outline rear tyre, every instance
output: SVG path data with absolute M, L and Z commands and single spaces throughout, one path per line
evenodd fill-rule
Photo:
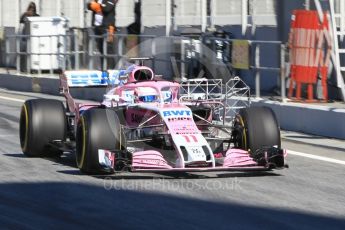
M 61 155 L 62 151 L 54 147 L 51 143 L 52 141 L 57 140 L 63 141 L 66 139 L 67 125 L 64 106 L 62 102 L 56 100 L 46 99 L 35 99 L 31 100 L 28 100 L 23 104 L 20 115 L 19 133 L 20 137 L 20 142 L 23 153 L 27 156 L 32 157 L 57 156 Z
M 78 168 L 84 173 L 89 174 L 104 174 L 113 173 L 113 170 L 105 169 L 99 164 L 98 155 L 98 149 L 115 150 L 126 150 L 125 136 L 121 128 L 120 121 L 115 111 L 107 109 L 92 109 L 84 112 L 80 118 L 77 125 L 76 142 L 76 159 Z
M 245 150 L 249 150 L 254 154 L 258 149 L 275 146 L 281 149 L 280 129 L 275 115 L 271 109 L 266 107 L 250 107 L 252 108 L 241 109 L 235 120 L 234 125 L 233 137 L 235 140 L 235 147 L 237 147 Z

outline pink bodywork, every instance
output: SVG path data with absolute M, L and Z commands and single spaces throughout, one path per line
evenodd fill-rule
M 119 95 L 119 104 L 129 105 L 125 114 L 127 125 L 134 127 L 140 123 L 161 112 L 172 110 L 190 110 L 185 104 L 179 103 L 178 96 L 180 83 L 165 81 L 158 81 L 153 79 L 154 74 L 151 69 L 144 67 L 135 67 L 129 75 L 127 82 L 123 85 L 115 87 L 106 94 L 111 95 Z M 145 172 L 182 171 L 186 172 L 201 171 L 233 171 L 266 170 L 269 168 L 262 166 L 258 166 L 256 162 L 252 159 L 247 151 L 236 149 L 230 149 L 225 153 L 224 162 L 222 166 L 215 166 L 214 161 L 212 166 L 204 167 L 178 167 L 174 168 L 166 161 L 161 153 L 153 150 L 134 152 L 132 155 L 132 163 L 131 165 L 132 171 Z M 176 115 L 171 117 L 163 117 L 159 116 L 149 121 L 146 125 L 156 124 L 165 120 L 165 123 L 171 136 L 180 136 L 182 142 L 188 143 L 189 146 L 201 146 L 204 141 L 201 132 L 191 116 Z M 145 102 L 136 102 L 132 104 L 122 98 L 124 92 L 131 90 L 135 96 L 135 90 L 140 87 L 149 87 L 155 90 L 160 101 L 147 103 L 151 106 L 158 108 L 154 111 L 150 110 L 150 107 L 141 106 Z M 66 76 L 62 75 L 60 78 L 60 87 L 67 100 L 68 108 L 76 114 L 76 123 L 79 118 L 81 112 L 100 105 L 99 103 L 91 104 L 77 104 L 70 94 Z M 148 81 L 136 81 L 134 75 L 136 70 L 145 70 L 151 72 L 152 78 Z M 116 154 L 104 149 L 104 162 L 109 162 L 105 165 L 113 168 L 116 162 L 115 155 Z M 167 90 L 171 91 L 171 102 L 165 103 L 162 92 Z M 182 153 L 178 149 L 177 154 L 183 159 Z M 212 120 L 209 116 L 206 120 Z M 105 101 L 101 104 L 106 105 Z M 212 152 L 212 160 L 214 157 Z
M 174 168 L 168 164 L 166 160 L 163 158 L 162 154 L 157 151 L 150 150 L 146 151 L 141 151 L 133 153 L 132 160 L 132 165 L 131 171 L 136 172 L 173 172 L 171 171 L 180 172 L 192 172 L 215 171 L 264 171 L 269 169 L 263 166 L 257 166 L 257 163 L 252 160 L 249 156 L 247 152 L 239 149 L 235 149 L 230 151 L 228 151 L 223 166 L 209 167 L 178 168 Z M 117 159 L 115 159 L 115 154 L 107 150 L 103 150 L 104 154 L 104 162 L 109 162 L 105 165 L 113 168 Z
M 123 97 L 123 92 L 131 90 L 136 91 L 134 90 L 140 87 L 149 87 L 156 90 L 158 96 L 159 95 L 160 95 L 160 99 L 162 99 L 161 94 L 163 88 L 169 88 L 171 89 L 172 97 L 172 102 L 177 102 L 179 86 L 180 86 L 179 83 L 166 81 L 146 81 L 142 82 L 126 83 L 125 85 L 117 87 L 113 91 L 109 92 L 115 95 L 119 95 L 121 99 L 122 95 Z M 119 101 L 121 102 L 119 103 L 123 102 L 125 101 Z
M 187 142 L 191 142 L 188 140 L 190 139 L 196 142 L 197 141 L 194 135 L 192 134 L 200 134 L 200 130 L 197 127 L 192 118 L 188 117 L 175 117 L 171 118 L 168 118 L 168 120 L 166 123 L 172 135 L 189 135 L 184 137 L 189 137 Z
M 133 169 L 172 169 L 172 167 L 168 165 L 164 158 L 163 158 L 162 154 L 157 151 L 142 151 L 133 153 L 133 158 L 132 165 Z M 223 166 L 215 167 L 219 169 L 225 169 L 229 167 L 248 167 L 257 166 L 257 163 L 249 156 L 248 152 L 240 149 L 229 149 L 226 153 L 224 160 Z M 189 170 L 185 168 L 185 170 Z
M 149 72 L 150 72 L 151 79 L 147 79 L 149 80 L 153 80 L 154 76 L 154 74 L 151 68 L 144 66 L 135 66 L 131 71 L 128 76 L 127 82 L 130 83 L 137 82 L 137 80 L 135 78 L 135 73 L 139 70 L 143 70 Z
M 141 168 L 152 169 L 172 169 L 172 168 L 166 161 L 163 157 L 162 154 L 157 151 L 150 150 L 148 151 L 142 151 L 133 153 L 132 160 L 132 167 L 137 169 Z
M 229 149 L 226 153 L 226 157 L 225 157 L 223 166 L 226 167 L 231 167 L 250 166 L 256 166 L 257 164 L 249 154 L 247 151 L 239 149 Z

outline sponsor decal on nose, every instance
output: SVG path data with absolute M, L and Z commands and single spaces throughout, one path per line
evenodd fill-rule
M 187 110 L 171 110 L 169 111 L 163 111 L 163 115 L 164 117 L 171 116 L 189 116 L 191 115 L 191 111 Z
M 168 116 L 172 116 L 171 115 L 170 111 L 163 111 L 163 115 L 164 117 Z

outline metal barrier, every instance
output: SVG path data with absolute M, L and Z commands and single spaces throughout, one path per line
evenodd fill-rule
M 252 40 L 247 40 L 251 48 L 251 53 L 252 53 L 251 57 L 254 57 L 254 60 L 249 60 L 250 64 L 248 68 L 255 71 L 255 97 L 260 98 L 260 88 L 261 71 L 271 71 L 279 73 L 278 83 L 280 86 L 281 96 L 281 100 L 284 101 L 286 100 L 286 91 L 285 78 L 286 80 L 285 71 L 285 58 L 286 46 L 280 41 L 272 41 Z M 279 66 L 275 67 L 269 66 L 262 66 L 260 57 L 261 49 L 261 45 L 277 46 L 279 50 L 280 55 L 280 61 Z M 238 40 L 236 39 L 209 38 L 210 40 L 214 40 L 228 42 L 232 43 L 232 42 Z
M 21 60 L 21 56 L 27 56 L 26 64 L 29 67 L 27 72 L 32 73 L 31 64 L 32 57 L 45 55 L 51 59 L 55 57 L 60 59 L 59 69 L 65 70 L 72 69 L 78 69 L 81 67 L 79 54 L 84 54 L 86 58 L 83 68 L 96 69 L 107 69 L 108 61 L 112 59 L 117 63 L 115 68 L 120 68 L 124 66 L 125 60 L 134 57 L 146 57 L 146 60 L 152 60 L 152 69 L 156 72 L 156 62 L 163 62 L 170 66 L 174 77 L 181 79 L 189 77 L 186 73 L 186 66 L 190 62 L 184 58 L 186 57 L 184 46 L 187 49 L 194 45 L 202 45 L 202 41 L 186 37 L 160 37 L 149 35 L 141 35 L 135 36 L 135 41 L 132 45 L 138 45 L 136 52 L 132 53 L 127 53 L 128 49 L 132 47 L 128 46 L 129 37 L 134 35 L 115 34 L 114 41 L 111 45 L 113 46 L 113 52 L 109 52 L 106 39 L 107 33 L 101 36 L 90 34 L 91 29 L 84 35 L 82 44 L 79 45 L 80 35 L 73 33 L 65 35 L 34 36 L 24 35 L 13 35 L 6 36 L 6 45 L 7 63 L 10 54 L 16 54 L 16 66 L 17 72 L 20 72 Z M 260 98 L 260 80 L 262 71 L 270 71 L 277 72 L 279 77 L 278 81 L 280 85 L 281 96 L 281 100 L 285 101 L 285 45 L 278 41 L 265 41 L 249 40 L 251 51 L 249 70 L 253 70 L 255 78 L 255 96 Z M 40 52 L 40 47 L 38 47 L 38 52 L 31 52 L 30 41 L 33 39 L 43 39 L 49 37 L 52 40 L 55 36 L 59 43 L 63 41 L 63 49 L 58 48 L 56 52 Z M 280 65 L 275 67 L 269 66 L 262 66 L 260 56 L 262 45 L 268 45 L 271 47 L 277 46 L 280 53 Z M 228 76 L 223 76 L 213 75 L 214 78 L 221 78 L 225 84 L 235 75 L 227 71 Z M 104 49 L 102 55 L 96 48 L 96 39 L 102 39 Z M 170 53 L 161 55 L 160 49 L 162 44 L 169 46 Z M 15 38 L 16 44 L 15 51 L 10 51 L 9 38 Z M 201 59 L 208 55 L 203 49 L 199 49 L 200 55 L 197 57 L 202 58 L 197 62 L 206 62 Z M 215 37 L 210 39 L 231 43 L 236 39 L 224 39 Z M 96 62 L 97 58 L 104 59 L 102 68 L 97 67 Z M 26 51 L 21 50 L 21 41 L 26 39 Z M 231 67 L 231 62 L 225 63 L 218 60 L 222 65 Z M 198 75 L 193 77 L 202 78 L 204 73 L 201 71 Z M 37 73 L 41 74 L 42 70 L 38 65 Z M 48 73 L 54 73 L 54 69 L 50 68 Z M 180 50 L 175 50 L 178 45 Z M 176 52 L 181 52 L 179 57 Z M 158 39 L 164 39 L 164 42 Z M 159 45 L 156 44 L 159 40 Z
M 8 68 L 9 59 L 9 55 L 14 54 L 16 55 L 16 69 L 18 74 L 21 68 L 24 63 L 21 57 L 26 57 L 26 72 L 30 73 L 34 70 L 37 70 L 37 73 L 40 74 L 45 70 L 52 74 L 54 73 L 54 70 L 63 70 L 75 68 L 75 69 L 79 69 L 79 53 L 78 46 L 76 40 L 76 36 L 68 34 L 69 35 L 6 35 L 6 62 Z M 43 60 L 41 56 L 49 56 L 49 59 L 51 67 L 49 68 L 42 68 L 39 62 Z M 40 42 L 43 40 L 49 38 L 49 44 L 50 52 L 44 51 L 43 53 L 42 50 L 44 45 Z M 15 39 L 15 51 L 10 51 L 10 38 Z M 37 52 L 31 52 L 32 48 L 31 46 L 34 39 L 37 44 Z M 33 59 L 39 59 L 36 63 L 37 68 L 32 68 Z M 71 57 L 74 57 L 74 64 L 72 68 L 72 62 Z M 54 67 L 53 64 L 56 60 L 57 66 Z M 72 50 L 71 48 L 71 44 L 75 44 Z M 51 50 L 56 50 L 56 52 L 52 52 Z M 53 42 L 55 38 L 55 42 Z
M 255 71 L 255 93 L 256 97 L 260 98 L 260 85 L 261 71 L 265 70 L 266 71 L 273 71 L 278 73 L 280 77 L 279 79 L 278 77 L 278 81 L 280 84 L 281 96 L 281 100 L 284 101 L 286 100 L 286 91 L 285 78 L 286 80 L 285 71 L 285 54 L 286 46 L 279 41 L 261 41 L 255 40 L 257 41 L 251 41 L 249 42 L 255 46 L 254 57 L 255 55 L 255 65 L 250 67 Z M 280 53 L 280 66 L 276 67 L 272 67 L 262 66 L 260 63 L 260 45 L 263 45 L 261 44 L 266 44 L 275 45 L 279 47 Z

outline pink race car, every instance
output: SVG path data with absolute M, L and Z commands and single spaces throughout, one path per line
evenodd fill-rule
M 156 79 L 152 70 L 147 67 L 134 65 L 124 70 L 114 70 L 105 72 L 97 71 L 67 71 L 60 76 L 61 90 L 66 99 L 66 105 L 57 100 L 41 99 L 27 100 L 22 107 L 20 119 L 20 142 L 24 154 L 31 157 L 40 157 L 50 155 L 60 155 L 66 151 L 75 152 L 77 165 L 82 172 L 89 174 L 105 174 L 120 171 L 145 172 L 166 172 L 181 171 L 185 172 L 206 171 L 231 171 L 268 170 L 285 167 L 284 158 L 285 152 L 281 149 L 280 130 L 274 114 L 270 109 L 262 107 L 241 108 L 235 115 L 230 125 L 226 125 L 215 116 L 215 108 L 223 103 L 219 100 L 203 100 L 202 98 L 185 100 L 179 95 L 181 87 L 179 83 Z M 109 89 L 100 103 L 79 104 L 70 95 L 70 89 L 76 87 L 105 87 Z

